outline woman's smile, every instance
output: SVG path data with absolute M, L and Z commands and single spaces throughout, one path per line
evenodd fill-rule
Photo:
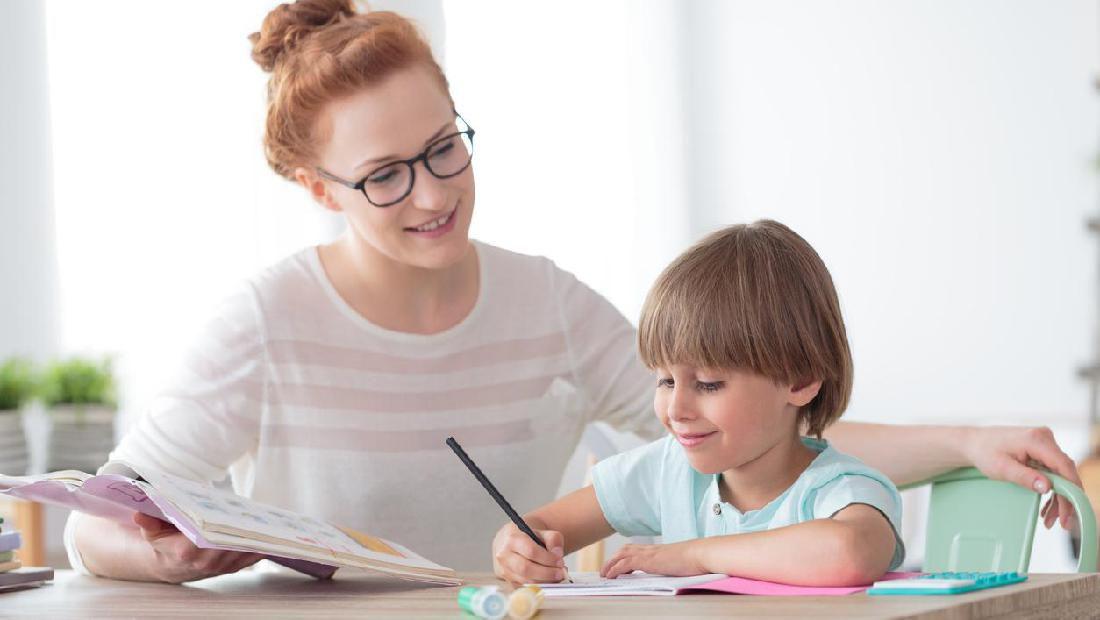
M 404 231 L 417 236 L 430 239 L 441 237 L 454 229 L 455 217 L 457 210 L 457 206 L 443 215 L 428 221 L 418 226 L 410 227 L 406 227 Z

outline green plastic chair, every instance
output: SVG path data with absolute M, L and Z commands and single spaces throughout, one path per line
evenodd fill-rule
M 925 553 L 923 571 L 928 572 L 1027 572 L 1039 513 L 1040 494 L 1011 483 L 989 479 L 975 468 L 961 468 L 928 480 L 905 486 L 902 490 L 932 484 L 927 523 Z M 1044 472 L 1053 484 L 1054 492 L 1068 499 L 1079 517 L 1081 540 L 1077 572 L 1097 572 L 1096 518 L 1088 498 L 1080 488 L 1052 473 Z

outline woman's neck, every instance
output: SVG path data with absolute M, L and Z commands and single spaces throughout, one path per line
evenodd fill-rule
M 762 508 L 792 485 L 816 457 L 817 453 L 803 444 L 800 437 L 796 433 L 767 448 L 759 455 L 738 467 L 722 472 L 719 484 L 719 493 L 722 500 L 731 504 L 742 513 Z
M 349 306 L 372 323 L 389 330 L 421 334 L 439 333 L 460 323 L 473 308 L 477 300 L 480 285 L 477 253 L 471 243 L 462 258 L 449 266 L 436 269 L 424 268 L 397 262 L 348 232 L 334 242 L 319 247 L 319 256 L 326 274 L 336 290 Z

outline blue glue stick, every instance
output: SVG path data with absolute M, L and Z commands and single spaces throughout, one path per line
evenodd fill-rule
M 501 620 L 507 613 L 508 603 L 504 595 L 499 592 L 499 588 L 495 586 L 485 587 L 467 587 L 461 588 L 458 594 L 458 604 L 461 609 L 478 617 L 490 620 Z

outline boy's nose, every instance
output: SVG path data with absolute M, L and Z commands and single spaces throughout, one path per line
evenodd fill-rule
M 688 420 L 696 418 L 696 413 L 692 402 L 690 396 L 674 388 L 672 396 L 668 402 L 668 406 L 667 413 L 670 420 Z

